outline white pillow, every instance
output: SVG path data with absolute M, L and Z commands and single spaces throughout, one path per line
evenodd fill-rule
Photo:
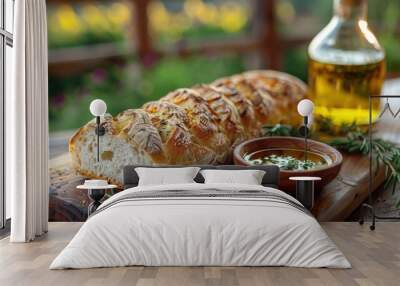
M 201 168 L 197 167 L 193 167 L 171 168 L 153 168 L 139 167 L 134 169 L 138 175 L 139 179 L 138 186 L 157 185 L 174 184 L 195 183 L 194 179 Z
M 242 184 L 257 185 L 261 185 L 264 176 L 266 172 L 262 170 L 223 170 L 208 169 L 200 171 L 205 180 L 205 184 L 216 183 L 227 183 Z

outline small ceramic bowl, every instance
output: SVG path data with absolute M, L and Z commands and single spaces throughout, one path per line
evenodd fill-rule
M 321 158 L 327 163 L 309 170 L 285 170 L 281 169 L 280 174 L 280 180 L 279 187 L 283 190 L 290 192 L 295 192 L 295 182 L 290 180 L 289 177 L 300 176 L 304 176 L 321 177 L 322 180 L 316 182 L 316 188 L 320 189 L 334 179 L 338 174 L 340 170 L 343 158 L 340 152 L 334 148 L 324 143 L 308 139 L 308 154 L 309 158 Z M 246 165 L 250 166 L 255 164 L 245 159 L 246 156 L 254 157 L 274 154 L 279 155 L 286 154 L 301 158 L 304 156 L 305 142 L 303 138 L 291 137 L 262 137 L 243 142 L 236 147 L 233 154 L 235 165 Z

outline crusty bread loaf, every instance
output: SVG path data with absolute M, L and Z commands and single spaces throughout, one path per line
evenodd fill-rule
M 70 140 L 69 147 L 73 165 L 77 172 L 86 177 L 106 179 L 115 184 L 122 186 L 122 168 L 126 165 L 136 164 L 153 165 L 180 164 L 217 164 L 230 163 L 232 159 L 232 151 L 235 146 L 247 139 L 260 136 L 263 124 L 298 122 L 299 118 L 296 111 L 297 102 L 306 96 L 307 89 L 304 83 L 295 77 L 277 71 L 252 71 L 220 79 L 208 85 L 204 84 L 172 91 L 157 101 L 147 103 L 140 109 L 128 109 L 114 117 L 107 115 L 102 118 L 102 124 L 106 129 L 106 134 L 100 137 L 100 162 L 97 162 L 97 145 L 94 119 L 77 131 Z
M 257 103 L 260 99 L 260 95 L 267 102 L 257 108 L 259 109 L 265 109 L 264 105 L 267 104 L 268 106 L 267 118 L 268 124 L 285 123 L 297 123 L 301 121 L 296 110 L 297 103 L 304 98 L 307 90 L 306 86 L 300 79 L 285 73 L 269 70 L 256 70 L 254 71 L 250 71 L 237 75 L 216 80 L 213 84 L 219 86 L 226 86 L 235 88 L 242 92 L 253 104 L 258 105 Z M 264 111 L 260 110 L 258 115 L 262 120 Z
M 252 137 L 251 130 L 244 128 L 248 125 L 251 126 L 251 120 L 245 121 L 246 118 L 242 118 L 236 106 L 229 98 L 229 94 L 235 94 L 235 92 L 231 90 L 219 88 L 210 85 L 201 84 L 192 88 L 198 92 L 207 103 L 209 107 L 215 115 L 215 118 L 221 130 L 227 138 L 229 147 L 232 148 L 246 139 Z

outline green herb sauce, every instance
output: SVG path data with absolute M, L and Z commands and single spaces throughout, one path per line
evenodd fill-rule
M 279 155 L 273 154 L 265 156 L 261 158 L 251 159 L 251 154 L 245 156 L 245 160 L 250 162 L 255 165 L 265 165 L 272 164 L 277 166 L 283 170 L 308 170 L 316 168 L 324 164 L 324 162 L 319 161 L 317 162 L 310 160 L 305 161 L 305 160 L 298 159 L 292 156 L 288 155 Z

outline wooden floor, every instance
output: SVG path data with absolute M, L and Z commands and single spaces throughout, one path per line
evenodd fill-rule
M 169 286 L 190 285 L 225 285 L 230 286 L 241 285 L 246 286 L 277 285 L 380 285 L 388 286 L 393 285 L 400 285 L 400 222 L 394 222 L 378 223 L 376 231 L 371 233 L 367 225 L 361 226 L 352 222 L 339 222 L 335 223 L 323 223 L 323 227 L 350 261 L 354 268 L 348 270 L 332 269 L 312 269 L 277 267 L 134 267 L 79 270 L 48 270 L 48 266 L 81 226 L 81 223 L 50 223 L 50 229 L 47 235 L 29 244 L 10 244 L 7 238 L 0 241 L 0 286 L 35 285 L 71 286 L 90 285 L 133 285 L 142 286 L 165 285 Z

